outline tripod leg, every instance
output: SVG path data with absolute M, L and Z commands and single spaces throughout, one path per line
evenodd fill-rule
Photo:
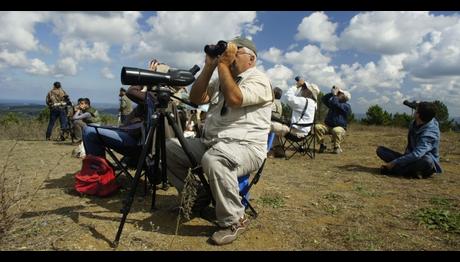
M 167 190 L 169 188 L 167 178 L 167 172 L 166 167 L 167 169 L 166 160 L 166 142 L 165 127 L 166 129 L 164 114 L 160 119 L 162 127 L 160 134 L 160 149 L 161 155 L 160 153 L 161 161 L 161 168 L 162 188 L 163 190 Z
M 153 138 L 154 126 L 148 132 L 147 139 L 146 143 L 143 145 L 142 149 L 137 166 L 136 172 L 132 184 L 131 189 L 127 197 L 124 202 L 124 205 L 121 211 L 123 214 L 114 242 L 114 245 L 117 246 L 128 214 L 131 208 L 132 204 L 140 178 L 145 162 L 145 160 Z

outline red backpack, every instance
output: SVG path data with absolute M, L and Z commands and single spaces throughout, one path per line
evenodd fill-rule
M 75 174 L 75 189 L 79 192 L 83 194 L 101 196 L 107 196 L 116 191 L 120 187 L 116 183 L 115 178 L 114 171 L 105 158 L 91 155 L 86 155 L 82 162 L 82 169 Z

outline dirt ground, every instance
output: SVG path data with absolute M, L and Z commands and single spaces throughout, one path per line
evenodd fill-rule
M 460 133 L 443 133 L 441 145 L 441 164 L 445 173 L 430 179 L 406 179 L 379 175 L 378 167 L 381 163 L 375 154 L 375 148 L 381 144 L 402 152 L 406 143 L 406 130 L 397 128 L 369 127 L 358 125 L 351 127 L 343 145 L 344 152 L 338 156 L 330 153 L 318 154 L 314 160 L 304 156 L 296 156 L 290 160 L 278 159 L 268 159 L 261 180 L 251 191 L 251 200 L 259 214 L 258 218 L 252 220 L 248 230 L 236 241 L 230 245 L 219 247 L 210 244 L 206 241 L 216 228 L 214 224 L 201 218 L 195 218 L 180 225 L 176 236 L 176 214 L 169 209 L 178 204 L 176 189 L 158 191 L 156 212 L 149 212 L 151 196 L 143 197 L 143 189 L 139 189 L 125 225 L 119 246 L 113 249 L 110 244 L 114 239 L 120 222 L 122 202 L 128 191 L 123 190 L 107 198 L 81 196 L 74 191 L 74 175 L 81 167 L 81 160 L 71 157 L 72 146 L 65 142 L 23 141 L 0 140 L 0 168 L 4 166 L 8 192 L 24 198 L 14 209 L 19 215 L 11 230 L 4 236 L 0 244 L 0 250 L 460 250 L 460 232 L 428 227 L 413 215 L 424 208 L 442 207 L 458 214 L 460 207 Z

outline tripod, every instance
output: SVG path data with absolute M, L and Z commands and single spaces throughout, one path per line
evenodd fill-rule
M 151 209 L 155 210 L 156 194 L 156 184 L 163 182 L 163 187 L 167 187 L 167 176 L 165 129 L 165 119 L 167 119 L 168 123 L 173 129 L 175 135 L 192 165 L 192 174 L 198 176 L 206 191 L 211 195 L 210 187 L 205 178 L 202 170 L 198 163 L 192 154 L 184 137 L 180 131 L 176 122 L 171 112 L 167 112 L 166 110 L 172 97 L 192 106 L 191 104 L 173 95 L 171 91 L 167 88 L 157 86 L 155 90 L 150 89 L 146 92 L 144 101 L 146 113 L 145 123 L 148 131 L 139 158 L 136 168 L 136 172 L 132 181 L 132 185 L 127 197 L 123 202 L 123 206 L 121 212 L 123 215 L 113 244 L 117 247 L 127 217 L 132 205 L 138 184 L 140 180 L 141 174 L 144 169 L 147 178 L 153 188 Z M 154 133 L 156 133 L 155 148 L 155 154 L 153 160 L 153 166 L 148 155 L 148 150 L 152 148 L 152 144 L 154 137 Z M 151 93 L 157 93 L 157 103 L 155 103 Z

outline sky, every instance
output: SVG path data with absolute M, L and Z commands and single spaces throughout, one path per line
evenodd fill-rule
M 205 58 L 203 47 L 221 40 L 228 40 L 240 35 L 252 39 L 257 47 L 257 67 L 268 75 L 273 85 L 285 89 L 295 84 L 294 76 L 301 75 L 309 82 L 317 84 L 323 93 L 329 92 L 333 84 L 351 92 L 350 104 L 354 113 L 365 113 L 370 106 L 376 104 L 391 113 L 400 112 L 410 113 L 410 109 L 402 105 L 403 100 L 433 101 L 438 99 L 448 106 L 450 117 L 460 117 L 460 12 L 407 12 L 399 11 L 359 12 L 337 11 L 326 12 L 290 11 L 230 11 L 216 12 L 210 11 L 196 12 L 188 11 L 134 12 L 12 12 L 0 11 L 0 98 L 43 101 L 53 82 L 59 81 L 74 102 L 80 97 L 89 97 L 93 103 L 118 103 L 118 89 L 122 86 L 120 79 L 120 71 L 123 66 L 146 68 L 149 60 L 155 58 L 175 68 L 188 69 L 195 65 L 203 67 Z

